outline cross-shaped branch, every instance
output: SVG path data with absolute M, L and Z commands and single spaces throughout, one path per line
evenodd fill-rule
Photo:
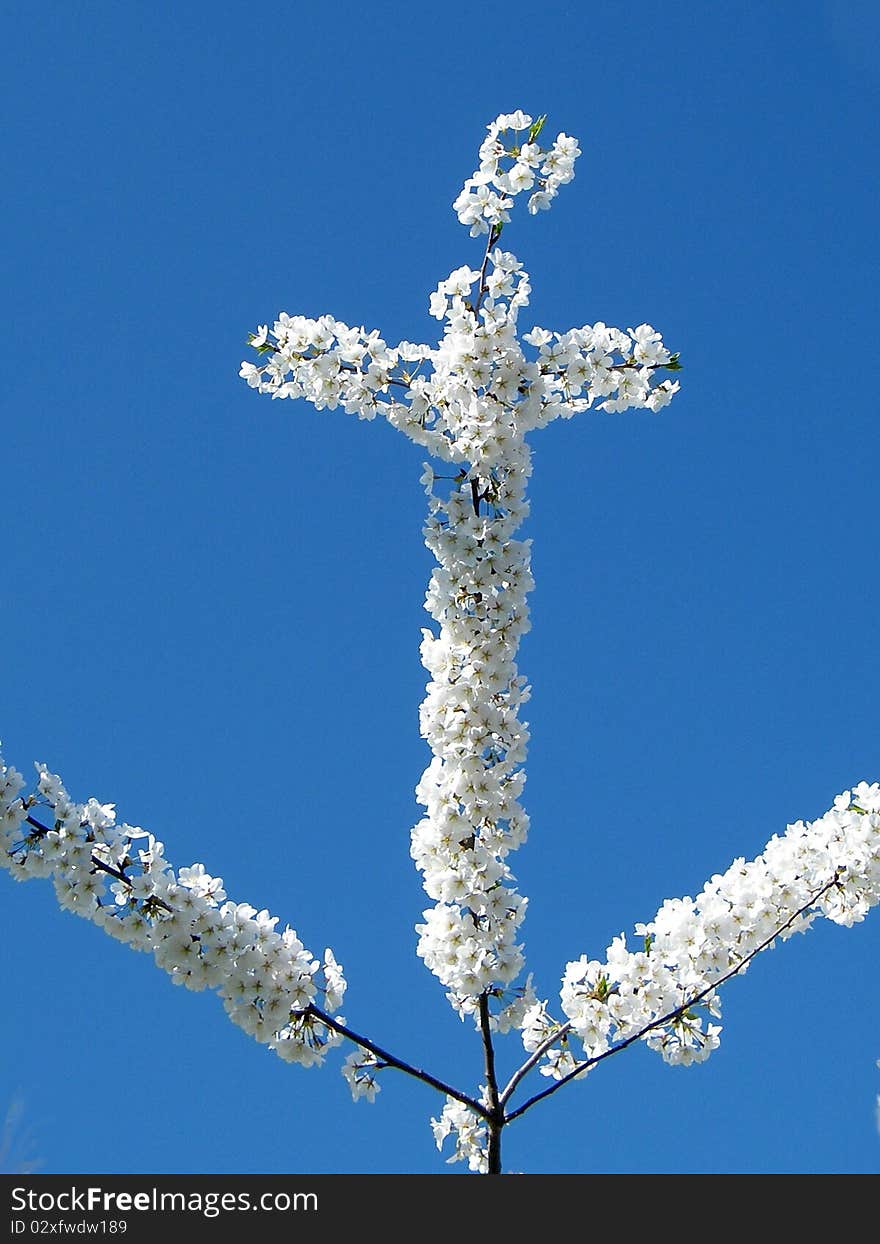
M 806 929 L 818 915 L 851 925 L 880 900 L 880 786 L 861 783 L 816 822 L 792 824 L 753 861 L 737 860 L 693 898 L 667 900 L 650 922 L 636 926 L 636 948 L 615 937 L 602 962 L 582 956 L 564 969 L 560 1021 L 521 976 L 524 960 L 518 937 L 527 902 L 514 887 L 508 856 L 525 840 L 529 821 L 520 801 L 528 732 L 518 713 L 529 690 L 514 661 L 528 623 L 529 545 L 515 536 L 528 511 L 524 490 L 531 471 L 529 432 L 588 410 L 661 409 L 679 388 L 662 375 L 680 368 L 650 324 L 623 331 L 598 323 L 557 333 L 538 328 L 518 337 L 517 317 L 530 298 L 529 274 L 499 243 L 516 195 L 527 191 L 532 214 L 546 207 L 573 174 L 578 144 L 562 133 L 546 150 L 537 143 L 544 123 L 515 112 L 494 121 L 480 150 L 480 165 L 454 204 L 460 220 L 487 239 L 480 268 L 458 267 L 431 295 L 430 310 L 445 326 L 439 345 L 387 344 L 378 333 L 332 319 L 282 315 L 249 339 L 264 362 L 242 364 L 241 375 L 260 392 L 388 421 L 438 461 L 421 475 L 429 503 L 425 540 L 437 558 L 425 605 L 439 629 L 423 631 L 422 660 L 430 674 L 420 727 L 434 754 L 416 789 L 426 813 L 413 830 L 411 852 L 432 903 L 419 927 L 418 952 L 480 1033 L 485 1081 L 480 1093 L 464 1092 L 357 1032 L 339 1014 L 347 982 L 331 950 L 316 960 L 290 927 L 279 933 L 269 912 L 228 900 L 222 882 L 198 864 L 174 872 L 153 834 L 117 821 L 113 804 L 73 802 L 58 776 L 39 765 L 36 789 L 22 797 L 23 778 L 0 759 L 0 862 L 18 878 L 52 877 L 60 903 L 135 948 L 149 951 L 178 984 L 219 992 L 231 1019 L 286 1060 L 313 1066 L 343 1040 L 355 1047 L 342 1068 L 355 1096 L 374 1097 L 380 1071 L 393 1067 L 443 1093 L 448 1100 L 433 1129 L 438 1146 L 453 1135 L 454 1156 L 479 1171 L 499 1172 L 501 1131 L 543 1099 L 640 1039 L 672 1063 L 701 1062 L 717 1044 L 718 988 L 774 942 Z M 496 1069 L 495 1036 L 518 1029 L 528 1055 L 502 1087 Z M 535 1068 L 554 1082 L 516 1107 L 511 1099 Z
M 560 185 L 572 179 L 578 144 L 561 133 L 548 150 L 536 143 L 543 124 L 517 113 L 494 122 L 480 153 L 480 166 L 454 204 L 460 219 L 487 238 L 480 268 L 460 267 L 442 281 L 430 299 L 430 311 L 445 327 L 438 347 L 404 342 L 391 348 L 378 332 L 348 326 L 327 315 L 315 320 L 281 314 L 272 329 L 262 325 L 249 341 L 268 360 L 261 366 L 245 362 L 240 372 L 250 385 L 274 397 L 304 398 L 318 409 L 340 407 L 365 419 L 382 416 L 433 456 L 458 468 L 454 475 L 440 477 L 427 465 L 423 476 L 431 511 L 425 536 L 440 565 L 429 586 L 426 607 L 440 626 L 439 637 L 426 630 L 422 658 L 432 677 L 420 719 L 435 756 L 418 789 L 428 815 L 413 832 L 413 854 L 435 906 L 426 916 L 418 951 L 450 991 L 457 1009 L 474 1013 L 481 997 L 499 998 L 523 968 L 522 952 L 515 939 L 526 905 L 513 888 L 506 856 L 524 840 L 528 820 L 518 801 L 527 736 L 516 710 L 527 694 L 515 664 L 517 645 L 528 621 L 526 594 L 532 585 L 528 545 L 513 538 L 527 511 L 524 489 L 531 470 L 527 433 L 596 406 L 608 412 L 643 406 L 656 411 L 672 398 L 679 384 L 655 375 L 679 366 L 650 324 L 626 332 L 597 323 L 559 333 L 537 328 L 518 338 L 517 317 L 530 298 L 529 276 L 515 256 L 498 245 L 516 194 L 529 190 L 532 211 L 548 205 Z M 451 494 L 442 499 L 433 490 L 438 477 L 451 481 Z

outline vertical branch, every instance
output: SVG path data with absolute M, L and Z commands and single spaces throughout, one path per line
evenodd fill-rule
M 486 282 L 486 277 L 488 264 L 492 250 L 497 243 L 501 235 L 501 226 L 495 223 L 490 230 L 484 255 L 479 273 L 477 295 L 474 310 L 475 315 L 478 313 L 484 297 L 488 289 Z
M 502 1174 L 501 1159 L 501 1132 L 504 1125 L 504 1113 L 500 1101 L 495 1065 L 495 1056 L 491 1032 L 488 995 L 485 991 L 479 998 L 479 1012 L 480 1026 L 483 1044 L 489 1111 L 487 1119 L 488 1141 L 488 1174 Z

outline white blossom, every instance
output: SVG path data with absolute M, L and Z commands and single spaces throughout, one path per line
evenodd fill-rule
M 600 960 L 583 955 L 566 966 L 561 991 L 562 1020 L 554 1017 L 523 971 L 522 926 L 527 907 L 511 868 L 513 852 L 526 841 L 530 823 L 522 801 L 529 730 L 521 714 L 531 692 L 517 665 L 518 644 L 530 627 L 531 546 L 519 533 L 530 512 L 525 490 L 532 471 L 530 434 L 555 420 L 589 411 L 661 410 L 672 400 L 680 384 L 656 373 L 678 370 L 678 359 L 648 322 L 624 331 L 598 321 L 561 332 L 537 326 L 521 334 L 518 321 L 532 294 L 529 273 L 498 241 L 521 193 L 532 216 L 551 206 L 561 186 L 572 181 L 580 144 L 564 132 L 542 147 L 543 122 L 517 109 L 490 122 L 473 172 L 452 204 L 460 222 L 487 241 L 481 264 L 456 267 L 429 295 L 429 313 L 443 325 L 437 344 L 388 343 L 378 331 L 323 315 L 315 319 L 283 312 L 248 337 L 262 362 L 243 361 L 239 375 L 257 392 L 371 420 L 381 416 L 427 453 L 419 481 L 429 500 L 424 540 L 436 560 L 423 603 L 433 623 L 422 630 L 421 659 L 429 677 L 418 720 L 432 755 L 414 790 L 423 813 L 412 830 L 410 852 L 430 902 L 417 925 L 417 952 L 445 989 L 454 1009 L 482 1025 L 484 1038 L 517 1029 L 532 1063 L 549 1079 L 578 1078 L 619 1044 L 641 1038 L 671 1064 L 702 1062 L 720 1042 L 718 985 L 744 970 L 757 951 L 806 928 L 821 914 L 842 925 L 857 922 L 880 900 L 880 786 L 862 783 L 837 798 L 832 809 L 814 822 L 792 824 L 753 861 L 737 860 L 696 896 L 666 900 L 651 921 L 615 938 Z M 117 823 L 114 804 L 72 800 L 59 777 L 40 763 L 34 790 L 23 797 L 23 776 L 0 759 L 0 862 L 16 879 L 51 878 L 60 904 L 135 949 L 150 953 L 176 985 L 217 991 L 231 1020 L 287 1061 L 313 1066 L 346 1037 L 356 1043 L 341 1069 L 355 1099 L 374 1100 L 385 1060 L 358 1042 L 339 1013 L 347 987 L 343 971 L 330 948 L 319 961 L 270 912 L 228 899 L 223 881 L 199 863 L 174 871 L 159 840 L 142 828 Z M 498 1120 L 497 1086 L 489 1085 L 470 1104 L 450 1096 L 432 1127 L 438 1148 L 452 1138 L 451 1162 L 464 1161 L 475 1173 L 489 1170 L 490 1129 Z
M 245 904 L 227 901 L 222 879 L 211 876 L 200 862 L 175 872 L 165 859 L 163 844 L 140 828 L 116 823 L 115 808 L 91 798 L 81 805 L 72 801 L 59 776 L 38 765 L 36 789 L 23 800 L 23 776 L 0 760 L 0 863 L 18 880 L 49 876 L 61 907 L 90 920 L 119 941 L 150 954 L 175 983 L 194 990 L 215 989 L 232 1021 L 286 1059 L 308 1066 L 320 1062 L 329 1048 L 339 1043 L 339 1035 L 308 1010 L 314 1002 L 330 1015 L 339 1010 L 347 983 L 331 951 L 325 951 L 323 970 L 290 928 L 276 932 L 278 918 Z M 322 969 L 323 985 L 315 978 Z

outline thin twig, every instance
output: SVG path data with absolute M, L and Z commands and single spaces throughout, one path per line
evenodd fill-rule
M 480 1102 L 456 1089 L 435 1077 L 397 1057 L 375 1043 L 355 1032 L 311 1003 L 302 1014 L 312 1015 L 328 1027 L 376 1056 L 382 1063 L 395 1068 L 427 1084 L 448 1096 L 468 1106 L 489 1122 L 490 1112 Z
M 131 886 L 131 880 L 123 871 L 116 868 L 92 854 L 91 862 L 95 869 L 103 872 Z M 48 828 L 29 815 L 25 818 L 27 823 L 40 832 L 44 836 L 51 832 Z M 174 912 L 171 906 L 156 896 L 152 896 L 152 901 L 170 913 Z
M 490 229 L 485 252 L 479 274 L 477 298 L 474 307 L 475 317 L 479 312 L 484 295 L 489 290 L 485 282 L 488 263 L 491 252 L 501 236 L 501 226 L 493 225 Z
M 571 1022 L 569 1021 L 558 1028 L 540 1044 L 518 1070 L 514 1072 L 501 1094 L 499 1100 L 503 1107 L 519 1083 L 540 1060 L 547 1051 L 567 1034 L 571 1028 Z

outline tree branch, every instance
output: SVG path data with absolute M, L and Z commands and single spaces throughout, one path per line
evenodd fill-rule
M 571 1027 L 571 1022 L 566 1022 L 540 1044 L 518 1070 L 514 1072 L 501 1094 L 499 1100 L 503 1107 L 515 1089 L 520 1082 L 554 1044 L 568 1033 Z
M 479 1017 L 484 1053 L 484 1060 L 490 1108 L 490 1112 L 487 1118 L 488 1130 L 488 1174 L 501 1174 L 501 1132 L 505 1122 L 503 1109 L 499 1096 L 490 1020 L 488 995 L 485 991 L 479 998 Z
M 91 862 L 95 869 L 102 871 L 131 886 L 131 879 L 122 871 L 108 864 L 93 854 L 91 858 Z M 27 823 L 37 830 L 43 837 L 50 832 L 49 828 L 28 815 L 25 819 Z M 152 901 L 170 913 L 174 910 L 163 900 L 153 896 Z
M 456 1089 L 430 1074 L 400 1059 L 375 1043 L 355 1032 L 311 1003 L 303 1013 L 314 1016 L 329 1028 L 375 1055 L 382 1063 L 395 1068 L 414 1078 L 418 1079 L 448 1096 L 468 1106 L 488 1122 L 491 1114 L 480 1102 Z
M 385 1064 L 398 1069 L 468 1106 L 488 1121 L 491 1114 L 481 1103 L 426 1072 L 407 1063 L 376 1044 L 361 1036 L 315 1006 L 311 1005 L 302 1013 L 313 1016 L 326 1026 L 372 1053 Z M 90 859 L 94 867 L 130 885 L 131 881 L 123 871 L 108 864 L 93 854 Z M 50 833 L 50 828 L 28 815 L 24 820 L 43 837 Z M 154 902 L 171 913 L 172 908 L 161 899 L 154 898 Z
M 501 235 L 501 226 L 493 225 L 490 229 L 485 252 L 479 274 L 477 297 L 474 307 L 474 315 L 478 314 L 484 296 L 488 289 L 485 281 L 488 263 L 492 250 L 497 243 Z
M 759 953 L 767 947 L 838 882 L 839 874 L 836 870 L 834 876 L 822 887 L 797 911 L 768 937 L 720 978 L 697 993 L 679 1006 L 597 1055 L 578 1064 L 567 1074 L 548 1088 L 536 1094 L 516 1110 L 506 1116 L 506 1122 L 510 1123 L 540 1101 L 553 1094 L 564 1085 L 582 1073 L 641 1039 L 654 1029 L 662 1027 L 694 1006 L 737 974 Z

